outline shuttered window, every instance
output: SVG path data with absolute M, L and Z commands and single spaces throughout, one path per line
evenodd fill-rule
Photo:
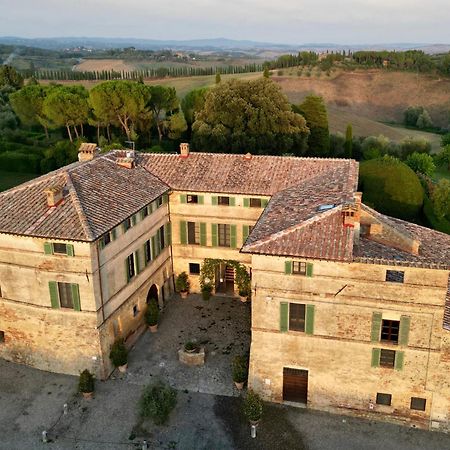
M 381 367 L 393 369 L 398 370 L 402 370 L 404 363 L 404 351 L 396 351 L 388 349 L 372 348 L 372 361 L 371 363 L 372 367 Z
M 51 281 L 49 284 L 49 290 L 50 294 L 51 304 L 53 308 L 62 308 L 73 309 L 77 311 L 81 310 L 80 298 L 79 293 L 79 285 L 73 283 L 55 282 Z
M 76 256 L 74 254 L 74 246 L 71 244 L 61 243 L 57 243 L 45 242 L 44 245 L 44 254 L 50 255 L 54 254 L 59 255 Z
M 126 258 L 125 264 L 127 281 L 130 281 L 136 274 L 135 262 L 133 253 Z
M 230 206 L 230 197 L 224 196 L 218 196 L 218 205 L 226 206 Z
M 231 241 L 231 230 L 230 225 L 224 224 L 218 224 L 218 246 L 223 247 L 230 247 Z
M 191 222 L 187 222 L 187 238 L 188 244 L 193 245 L 200 245 L 200 225 L 199 223 Z
M 382 367 L 393 368 L 395 363 L 395 359 L 396 353 L 394 350 L 382 349 L 381 348 L 380 357 L 380 366 Z
M 315 306 L 296 303 L 282 303 L 279 305 L 289 305 L 285 307 L 280 306 L 280 308 L 286 308 L 286 312 L 283 311 L 283 314 L 289 314 L 286 318 L 280 313 L 280 320 L 285 320 L 286 324 L 280 323 L 280 330 L 284 327 L 286 327 L 286 330 L 304 332 L 312 335 L 314 332 L 314 326 Z
M 385 342 L 389 342 L 397 345 L 399 339 L 399 335 L 400 321 L 384 319 L 383 318 L 381 326 L 381 341 Z
M 313 264 L 299 261 L 285 261 L 285 274 L 293 274 L 311 277 L 313 276 Z

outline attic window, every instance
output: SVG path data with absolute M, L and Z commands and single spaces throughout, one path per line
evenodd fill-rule
M 318 211 L 326 211 L 331 209 L 335 207 L 337 205 L 333 204 L 323 204 L 318 207 Z

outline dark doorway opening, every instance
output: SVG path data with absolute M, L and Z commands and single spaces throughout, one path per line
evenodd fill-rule
M 283 400 L 298 403 L 307 404 L 308 386 L 308 370 L 303 370 L 288 368 L 283 368 Z
M 233 295 L 234 293 L 235 272 L 234 268 L 223 263 L 221 263 L 216 267 L 215 278 L 215 287 L 216 293 L 219 293 L 229 295 Z
M 147 297 L 146 301 L 148 305 L 152 299 L 156 300 L 157 303 L 159 298 L 158 295 L 158 289 L 156 285 L 154 283 L 150 288 Z

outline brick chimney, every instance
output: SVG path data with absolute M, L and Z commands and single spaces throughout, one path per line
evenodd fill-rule
M 249 152 L 248 152 L 244 155 L 244 159 L 247 160 L 251 160 L 252 158 L 252 154 Z
M 98 148 L 96 144 L 92 143 L 82 143 L 79 149 L 78 156 L 78 158 L 80 162 L 84 162 L 92 160 L 98 153 Z
M 183 158 L 187 158 L 189 155 L 190 154 L 189 143 L 180 143 L 180 157 Z
M 136 156 L 134 150 L 128 150 L 125 152 L 121 152 L 117 158 L 116 159 L 116 163 L 121 166 L 126 168 L 131 169 L 136 166 L 135 165 L 135 160 Z
M 47 203 L 48 207 L 54 207 L 61 203 L 63 199 L 63 186 L 52 186 L 50 187 L 45 189 L 44 191 L 47 197 Z

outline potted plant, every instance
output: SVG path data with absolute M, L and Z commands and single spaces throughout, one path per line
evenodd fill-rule
M 183 299 L 187 298 L 187 296 L 189 292 L 190 282 L 189 284 L 188 274 L 185 272 L 181 272 L 178 276 L 176 280 L 176 288 L 177 290 L 180 294 Z
M 126 372 L 127 366 L 127 362 L 128 352 L 125 345 L 123 338 L 119 338 L 121 339 L 116 340 L 112 346 L 110 353 L 110 358 L 114 366 L 118 368 L 121 373 Z
M 79 391 L 83 396 L 83 397 L 87 399 L 91 399 L 93 396 L 95 382 L 94 377 L 94 375 L 90 373 L 90 372 L 87 368 L 80 373 L 79 380 Z
M 206 284 L 201 288 L 202 296 L 203 300 L 207 301 L 208 300 L 210 299 L 212 291 L 212 285 L 208 284 Z
M 237 355 L 233 360 L 232 364 L 232 368 L 233 380 L 238 390 L 242 390 L 245 383 L 248 377 L 248 362 L 246 357 L 242 355 Z
M 249 295 L 249 291 L 246 289 L 245 288 L 241 288 L 240 290 L 239 288 L 239 295 L 241 302 L 247 302 Z
M 198 348 L 197 344 L 191 341 L 188 341 L 184 346 L 184 351 L 187 353 L 195 353 L 198 349 Z
M 157 331 L 158 326 L 159 310 L 158 305 L 155 299 L 151 299 L 147 307 L 147 309 L 145 315 L 145 319 L 148 326 L 151 332 L 154 333 Z
M 244 400 L 243 405 L 243 412 L 244 414 L 252 425 L 258 425 L 262 415 L 263 409 L 263 404 L 262 400 L 258 394 L 251 390 L 249 390 Z

